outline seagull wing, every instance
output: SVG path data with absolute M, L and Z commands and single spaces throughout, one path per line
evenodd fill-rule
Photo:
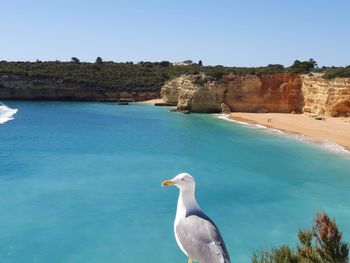
M 230 263 L 230 259 L 228 253 L 221 235 L 218 229 L 213 221 L 203 213 L 198 213 L 196 214 L 190 215 L 185 218 L 181 219 L 179 223 L 176 228 L 176 233 L 179 240 L 184 249 L 187 253 L 189 257 L 201 263 Z

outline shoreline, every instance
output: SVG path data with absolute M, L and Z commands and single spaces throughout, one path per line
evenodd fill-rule
M 159 98 L 155 99 L 154 99 L 142 101 L 138 101 L 137 103 L 143 104 L 154 105 L 156 103 L 163 103 L 163 99 Z
M 296 139 L 300 139 L 304 141 L 324 146 L 330 150 L 338 152 L 350 153 L 350 120 L 348 117 L 346 120 L 339 118 L 325 117 L 324 120 L 317 120 L 311 116 L 306 114 L 296 114 L 274 113 L 241 113 L 235 112 L 225 116 L 226 119 L 243 124 L 250 124 L 259 126 L 259 125 L 273 130 L 277 130 L 287 135 L 296 136 Z M 336 145 L 337 150 L 333 149 Z M 267 121 L 271 118 L 271 122 Z

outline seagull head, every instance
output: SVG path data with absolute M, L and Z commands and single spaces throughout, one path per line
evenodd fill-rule
M 195 186 L 195 182 L 193 177 L 190 174 L 186 173 L 181 173 L 177 175 L 172 179 L 170 180 L 166 180 L 162 182 L 162 186 L 169 186 L 174 185 L 180 189 L 181 191 L 194 190 Z

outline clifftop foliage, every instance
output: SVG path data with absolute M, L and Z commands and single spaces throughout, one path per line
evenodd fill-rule
M 295 250 L 285 245 L 275 249 L 265 251 L 261 251 L 258 255 L 254 254 L 252 259 L 252 263 L 349 263 L 349 245 L 342 240 L 342 234 L 339 230 L 337 225 L 335 219 L 330 219 L 326 213 L 317 213 L 312 229 L 303 230 L 299 230 L 298 237 L 300 242 Z
M 332 79 L 336 77 L 350 78 L 350 66 L 346 66 L 348 67 L 328 67 L 330 68 L 325 67 L 321 68 L 321 72 L 323 72 L 325 73 L 323 77 L 327 79 Z
M 228 73 L 241 74 L 257 74 L 255 75 L 282 73 L 308 73 L 316 67 L 317 63 L 312 59 L 305 61 L 296 60 L 291 67 L 284 67 L 283 65 L 273 64 L 263 67 L 225 67 L 220 65 L 214 66 L 203 66 L 202 60 L 197 64 L 191 62 L 186 65 L 174 65 L 168 61 L 154 62 L 140 62 L 136 64 L 132 62 L 119 63 L 103 61 L 101 57 L 97 58 L 95 63 L 91 63 L 81 62 L 77 57 L 72 57 L 70 62 L 51 61 L 47 62 L 38 61 L 34 62 L 12 62 L 0 61 L 0 73 L 10 73 L 28 77 L 49 78 L 59 81 L 67 81 L 90 86 L 128 91 L 147 90 L 157 91 L 168 80 L 179 76 L 183 74 L 194 74 L 203 73 L 216 79 L 220 79 L 223 75 Z M 326 78 L 331 78 L 337 76 L 350 76 L 350 67 L 345 68 L 324 68 Z

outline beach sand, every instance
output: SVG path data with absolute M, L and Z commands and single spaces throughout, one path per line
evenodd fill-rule
M 294 114 L 272 113 L 235 113 L 230 114 L 229 118 L 233 120 L 256 124 L 260 124 L 265 126 L 283 131 L 300 134 L 320 141 L 325 140 L 331 141 L 344 147 L 349 150 L 350 148 L 350 123 L 349 118 L 337 118 L 327 117 L 323 120 L 317 120 L 309 115 L 305 114 Z M 267 119 L 271 119 L 270 123 Z
M 139 103 L 147 104 L 151 104 L 154 105 L 156 103 L 163 103 L 163 101 L 160 97 L 159 99 L 145 100 L 147 101 L 140 101 Z

